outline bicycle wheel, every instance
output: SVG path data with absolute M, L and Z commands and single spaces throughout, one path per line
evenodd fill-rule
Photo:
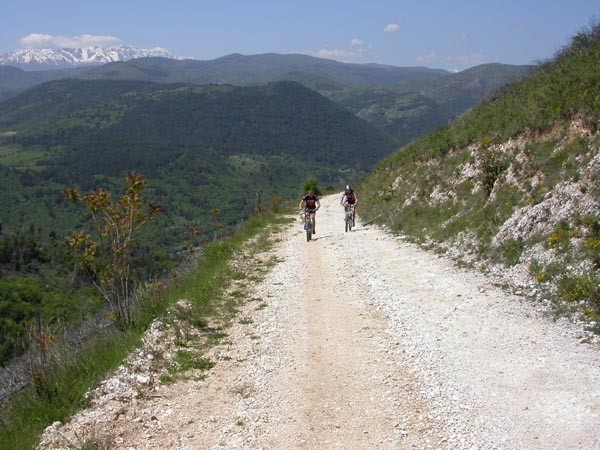
M 306 239 L 308 243 L 311 239 L 312 235 L 312 223 L 310 220 L 306 223 L 305 227 L 306 231 Z

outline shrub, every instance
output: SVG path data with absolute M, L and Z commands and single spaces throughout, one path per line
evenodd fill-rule
M 146 186 L 143 176 L 130 171 L 124 179 L 128 189 L 117 201 L 113 200 L 111 194 L 103 189 L 93 190 L 80 197 L 76 189 L 69 189 L 64 192 L 65 197 L 74 202 L 83 202 L 91 213 L 94 236 L 83 230 L 77 231 L 67 238 L 67 242 L 74 251 L 81 266 L 92 274 L 94 284 L 113 310 L 119 324 L 125 328 L 130 321 L 130 295 L 133 289 L 131 277 L 131 263 L 133 256 L 133 248 L 137 245 L 136 234 L 144 224 L 153 220 L 155 215 L 161 210 L 159 206 L 149 203 L 147 212 L 143 210 L 142 192 Z
M 565 275 L 560 279 L 558 284 L 561 295 L 567 300 L 571 302 L 575 302 L 583 300 L 588 301 L 598 302 L 598 281 L 590 275 Z
M 512 239 L 503 242 L 501 246 L 505 264 L 508 268 L 518 263 L 525 246 L 525 244 L 522 238 Z
M 304 181 L 303 185 L 302 190 L 303 195 L 306 195 L 311 189 L 317 195 L 321 197 L 322 193 L 318 186 L 318 183 L 316 177 L 312 177 Z

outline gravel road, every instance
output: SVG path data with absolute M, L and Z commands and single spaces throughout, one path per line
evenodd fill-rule
M 424 251 L 375 227 L 357 226 L 352 232 L 344 233 L 343 212 L 336 196 L 323 198 L 314 241 L 307 243 L 299 220 L 285 231 L 273 252 L 280 261 L 251 294 L 261 302 L 248 302 L 241 314 L 245 319 L 228 329 L 228 344 L 215 347 L 212 358 L 218 362 L 203 381 L 183 381 L 169 385 L 156 385 L 156 396 L 96 403 L 96 409 L 80 413 L 71 423 L 48 432 L 41 448 L 61 448 L 50 436 L 65 435 L 91 427 L 97 436 L 109 433 L 116 449 L 409 449 L 600 449 L 600 353 L 595 345 L 579 343 L 573 326 L 544 317 L 532 304 L 496 288 L 483 275 L 454 267 L 451 261 Z

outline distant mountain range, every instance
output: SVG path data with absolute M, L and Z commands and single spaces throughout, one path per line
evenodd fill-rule
M 166 84 L 175 83 L 186 83 L 199 85 L 224 84 L 243 86 L 257 86 L 276 81 L 295 81 L 312 89 L 342 105 L 355 114 L 396 137 L 401 146 L 455 118 L 501 87 L 521 79 L 531 67 L 496 64 L 482 65 L 457 73 L 423 67 L 399 67 L 376 64 L 349 64 L 305 55 L 268 53 L 257 55 L 233 54 L 207 61 L 149 56 L 98 65 L 83 65 L 77 68 L 31 72 L 0 64 L 0 101 L 11 97 L 35 85 L 56 79 L 75 78 L 102 80 L 132 80 Z
M 184 59 L 173 55 L 164 48 L 142 49 L 121 45 L 106 48 L 98 47 L 72 48 L 46 49 L 22 49 L 0 55 L 0 66 L 11 66 L 21 68 L 25 70 L 37 70 L 60 69 L 103 64 L 139 58 L 158 57 L 173 59 Z
M 355 85 L 362 86 L 387 86 L 409 80 L 428 79 L 445 76 L 450 73 L 444 70 L 421 67 L 399 67 L 376 64 L 359 64 L 345 63 L 299 54 L 282 54 L 269 53 L 254 55 L 231 54 L 217 59 L 203 61 L 197 60 L 185 60 L 181 61 L 158 58 L 137 59 L 109 64 L 94 69 L 88 73 L 87 78 L 132 79 L 165 83 L 180 82 L 199 84 L 211 84 L 257 85 L 284 79 L 290 74 L 321 78 L 336 81 L 338 85 L 345 86 Z M 301 78 L 292 81 L 302 82 Z
M 449 122 L 484 100 L 497 93 L 499 89 L 521 79 L 531 70 L 531 66 L 518 66 L 498 64 L 485 64 L 468 69 L 462 72 L 449 74 L 441 77 L 404 80 L 393 85 L 377 87 L 358 87 L 335 91 L 321 92 L 326 96 L 342 105 L 357 115 L 398 138 L 401 146 Z

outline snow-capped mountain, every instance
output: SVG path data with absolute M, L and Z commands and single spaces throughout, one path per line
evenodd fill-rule
M 160 57 L 174 59 L 185 59 L 174 55 L 162 48 L 142 49 L 120 45 L 105 48 L 97 47 L 75 48 L 45 49 L 30 49 L 20 50 L 0 55 L 0 65 L 14 66 L 26 70 L 42 70 L 77 67 L 89 65 L 98 65 L 113 62 L 146 57 Z

